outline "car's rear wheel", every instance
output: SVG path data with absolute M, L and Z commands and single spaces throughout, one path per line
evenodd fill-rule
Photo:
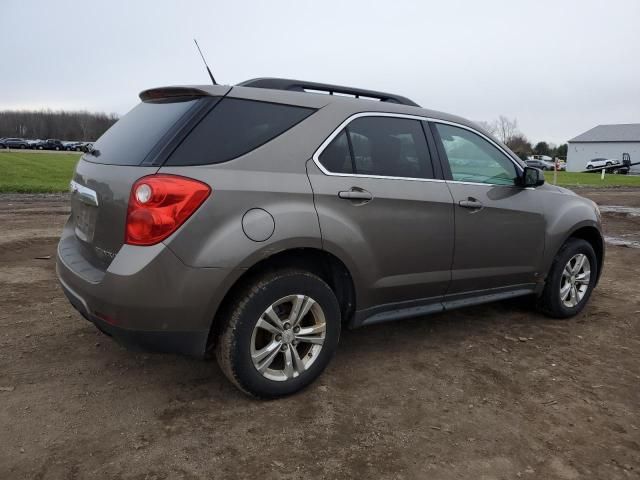
M 585 306 L 595 285 L 598 273 L 597 257 L 591 244 L 582 239 L 572 238 L 565 243 L 556 256 L 547 279 L 543 293 L 539 301 L 540 310 L 550 316 L 557 318 L 569 318 L 579 313 Z
M 225 313 L 226 317 L 216 344 L 216 356 L 221 369 L 230 380 L 244 392 L 260 398 L 273 398 L 291 394 L 305 387 L 320 375 L 335 352 L 340 335 L 341 315 L 337 299 L 330 287 L 319 277 L 309 272 L 297 270 L 284 270 L 266 274 L 257 278 L 235 296 Z
M 586 169 L 590 170 L 591 169 L 594 167 L 591 165 L 587 165 Z

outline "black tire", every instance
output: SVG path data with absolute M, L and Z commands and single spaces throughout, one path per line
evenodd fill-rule
M 221 369 L 228 379 L 244 392 L 258 398 L 276 398 L 292 394 L 302 389 L 314 381 L 327 366 L 337 347 L 341 328 L 341 315 L 339 305 L 335 295 L 331 289 L 321 278 L 307 271 L 287 269 L 268 273 L 254 278 L 234 296 L 223 314 L 215 348 L 216 358 Z M 268 307 L 288 295 L 305 295 L 314 299 L 323 311 L 326 325 L 324 342 L 315 360 L 307 369 L 295 377 L 282 381 L 267 379 L 254 365 L 251 356 L 251 345 L 254 328 L 260 318 Z
M 572 317 L 580 313 L 588 301 L 595 285 L 598 275 L 598 264 L 596 255 L 594 250 L 590 243 L 582 239 L 574 238 L 570 238 L 559 250 L 553 262 L 542 294 L 538 301 L 538 307 L 541 312 L 551 317 L 563 319 Z M 569 307 L 564 304 L 560 297 L 560 291 L 563 271 L 568 262 L 577 254 L 584 254 L 588 258 L 590 265 L 590 277 L 588 286 L 582 299 L 573 307 Z
M 610 166 L 614 164 L 611 162 L 606 162 L 606 166 Z
M 24 149 L 27 147 L 25 145 L 21 145 L 20 148 L 20 149 Z
M 58 147 L 57 145 L 55 148 L 56 151 L 59 151 L 60 149 L 59 145 Z
M 593 168 L 593 166 L 591 165 L 587 165 L 586 169 L 589 170 Z

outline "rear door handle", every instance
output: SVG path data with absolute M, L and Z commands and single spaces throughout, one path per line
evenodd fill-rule
M 480 209 L 484 206 L 483 205 L 482 203 L 474 199 L 467 199 L 469 200 L 465 200 L 459 201 L 459 205 L 464 208 L 475 209 Z
M 365 201 L 372 200 L 373 196 L 371 193 L 365 190 L 356 189 L 352 189 L 348 191 L 342 191 L 338 192 L 338 197 L 342 199 Z

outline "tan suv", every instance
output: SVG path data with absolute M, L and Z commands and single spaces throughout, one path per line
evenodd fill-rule
M 604 250 L 597 205 L 567 190 L 546 184 L 540 171 L 526 166 L 505 146 L 470 121 L 422 108 L 400 95 L 284 79 L 257 79 L 235 86 L 168 87 L 143 91 L 140 104 L 105 133 L 79 161 L 72 182 L 72 212 L 59 243 L 57 265 L 59 278 L 67 297 L 85 318 L 120 341 L 162 350 L 202 356 L 214 350 L 226 376 L 244 391 L 259 397 L 275 397 L 295 392 L 312 382 L 325 368 L 336 349 L 341 329 L 400 319 L 519 296 L 535 296 L 542 311 L 557 318 L 573 316 L 585 306 L 601 272 Z

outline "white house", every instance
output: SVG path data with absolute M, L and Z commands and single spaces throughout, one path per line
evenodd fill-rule
M 567 171 L 582 171 L 589 160 L 599 158 L 616 159 L 621 162 L 624 153 L 629 153 L 632 163 L 640 162 L 640 123 L 633 124 L 623 124 L 599 125 L 583 133 L 568 141 L 567 166 Z M 631 168 L 632 172 L 640 173 L 640 164 Z

